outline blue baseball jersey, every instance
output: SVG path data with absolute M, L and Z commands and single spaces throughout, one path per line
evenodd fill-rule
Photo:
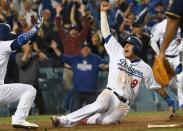
M 84 92 L 93 93 L 97 91 L 97 78 L 99 70 L 99 65 L 103 63 L 102 59 L 99 56 L 92 54 L 87 57 L 84 57 L 80 55 L 78 56 L 69 56 L 62 54 L 60 56 L 61 61 L 68 64 L 72 67 L 73 73 L 73 88 L 78 91 L 80 92 Z
M 166 15 L 172 18 L 180 19 L 181 21 L 181 26 L 180 24 L 181 31 L 181 35 L 183 38 L 183 20 L 182 22 L 183 16 L 183 0 L 174 0 L 174 1 L 171 6 L 170 8 L 166 13 Z

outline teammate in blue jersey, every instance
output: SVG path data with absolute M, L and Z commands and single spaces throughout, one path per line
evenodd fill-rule
M 108 67 L 103 61 L 100 56 L 96 55 L 91 52 L 91 45 L 85 42 L 85 43 L 81 45 L 81 54 L 76 56 L 73 56 L 65 55 L 61 52 L 59 50 L 57 47 L 57 43 L 54 41 L 52 41 L 51 46 L 50 46 L 60 58 L 61 62 L 69 64 L 71 66 L 73 73 L 73 84 L 72 95 L 71 112 L 72 112 L 82 107 L 84 103 L 85 104 L 89 104 L 95 101 L 95 100 L 97 96 L 97 80 L 98 74 L 100 69 L 103 70 L 107 69 Z
M 14 102 L 19 101 L 19 103 L 17 109 L 15 113 L 12 117 L 12 121 L 11 125 L 16 128 L 37 128 L 40 127 L 36 124 L 26 121 L 26 117 L 27 119 L 32 104 L 33 104 L 36 94 L 36 90 L 30 85 L 17 83 L 15 84 L 4 84 L 4 80 L 7 68 L 7 64 L 9 59 L 9 55 L 13 52 L 20 48 L 29 41 L 30 41 L 36 37 L 37 33 L 41 26 L 43 21 L 43 16 L 39 17 L 36 25 L 28 32 L 24 33 L 20 35 L 16 38 L 14 33 L 11 32 L 11 29 L 9 25 L 4 23 L 0 23 L 0 104 L 8 104 Z

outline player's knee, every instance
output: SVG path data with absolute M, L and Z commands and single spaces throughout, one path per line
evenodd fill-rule
M 32 85 L 27 85 L 28 92 L 35 96 L 36 96 L 37 91 L 36 90 Z
M 97 107 L 99 109 L 99 113 L 101 111 L 103 111 L 108 109 L 108 104 L 106 102 L 100 101 L 96 101 L 93 103 L 97 106 L 94 107 Z

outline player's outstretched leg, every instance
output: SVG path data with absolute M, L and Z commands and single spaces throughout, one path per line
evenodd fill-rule
M 37 128 L 40 127 L 36 124 L 29 122 L 26 121 L 26 117 L 27 118 L 31 107 L 34 101 L 36 95 L 36 91 L 32 86 L 24 84 L 19 84 L 17 85 L 15 84 L 17 88 L 19 91 L 15 92 L 20 95 L 19 99 L 19 103 L 17 109 L 15 113 L 12 117 L 12 126 L 16 128 Z M 21 92 L 21 93 L 19 92 L 20 90 Z
M 53 127 L 57 127 L 61 126 L 60 123 L 60 122 L 59 118 L 55 116 L 51 116 L 51 119 Z
M 96 113 L 104 112 L 110 108 L 110 101 L 111 103 L 113 99 L 113 95 L 114 95 L 110 90 L 106 89 L 102 91 L 95 102 L 91 104 L 85 106 L 79 109 L 78 110 L 64 116 L 58 117 L 53 116 L 51 117 L 52 121 L 54 127 L 69 127 L 77 125 L 82 120 L 89 117 L 90 116 L 95 114 Z

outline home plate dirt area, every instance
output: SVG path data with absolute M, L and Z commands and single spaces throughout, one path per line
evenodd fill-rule
M 11 123 L 11 117 L 0 117 L 0 131 L 24 131 L 28 130 L 33 131 L 183 131 L 183 126 L 175 127 L 167 127 L 151 128 L 149 129 L 147 128 L 148 124 L 157 125 L 167 125 L 178 124 L 183 123 L 183 112 L 177 112 L 175 116 L 173 118 L 169 119 L 169 112 L 163 111 L 165 112 L 130 112 L 126 118 L 120 123 L 119 124 L 107 125 L 78 125 L 73 127 L 65 128 L 62 127 L 58 128 L 53 128 L 52 125 L 50 118 L 50 115 L 36 116 L 30 116 L 30 119 L 29 117 L 28 121 L 37 123 L 41 126 L 37 129 L 15 129 L 10 125 Z

